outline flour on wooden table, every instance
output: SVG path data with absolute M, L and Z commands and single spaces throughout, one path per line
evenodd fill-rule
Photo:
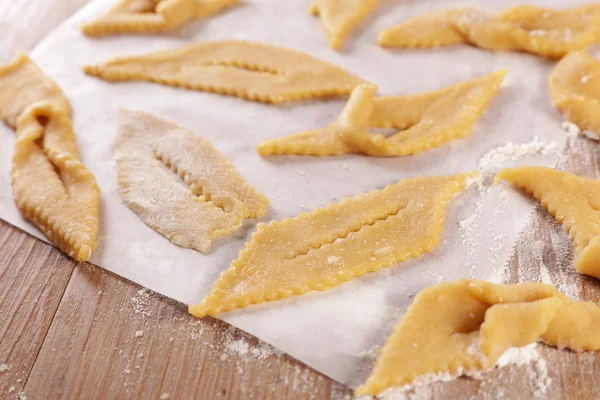
M 9 366 L 6 364 L 1 364 L 0 367 L 0 372 L 3 372 L 9 369 Z

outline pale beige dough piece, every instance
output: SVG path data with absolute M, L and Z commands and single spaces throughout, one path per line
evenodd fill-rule
M 143 112 L 122 110 L 120 114 L 118 134 L 114 145 L 119 187 L 123 200 L 147 225 L 177 245 L 205 252 L 210 249 L 215 239 L 237 230 L 245 218 L 258 218 L 264 216 L 269 204 L 268 199 L 248 183 L 237 171 L 234 166 L 207 141 L 200 136 L 173 123 Z
M 427 13 L 385 30 L 379 34 L 378 41 L 381 46 L 390 47 L 419 48 L 432 48 L 463 43 L 494 51 L 521 51 L 552 58 L 560 58 L 572 51 L 584 49 L 600 40 L 600 2 L 564 10 L 557 10 L 525 5 L 513 7 L 498 14 L 491 14 L 473 7 L 461 7 Z
M 575 268 L 581 273 L 600 278 L 600 181 L 582 177 L 569 173 L 546 167 L 520 167 L 511 169 L 503 169 L 496 176 L 496 181 L 505 180 L 523 189 L 529 193 L 561 223 L 573 240 L 575 247 Z
M 249 100 L 271 103 L 276 103 L 311 98 L 323 98 L 350 94 L 353 89 L 364 81 L 340 68 L 297 51 L 255 42 L 229 40 L 217 42 L 199 42 L 176 49 L 161 51 L 144 55 L 120 58 L 84 67 L 86 73 L 108 81 L 122 81 L 141 80 L 196 90 L 236 96 Z
M 82 31 L 89 36 L 98 36 L 131 33 L 153 34 L 172 30 L 192 20 L 200 19 L 220 12 L 237 4 L 240 0 L 120 0 L 104 15 L 94 21 L 86 23 L 82 26 Z
M 309 9 L 310 13 L 316 16 L 320 16 L 324 30 L 329 40 L 330 46 L 335 49 L 341 48 L 347 35 L 369 15 L 375 10 L 379 0 L 316 0 Z
M 97 246 L 97 238 L 99 227 L 99 213 L 100 191 L 93 176 L 80 161 L 75 139 L 71 124 L 69 102 L 57 85 L 47 76 L 25 55 L 19 54 L 13 62 L 0 68 L 0 114 L 6 123 L 16 130 L 17 139 L 12 160 L 12 177 L 11 182 L 15 204 L 22 215 L 33 223 L 59 248 L 77 261 L 87 261 Z
M 316 290 L 324 291 L 340 285 L 346 281 L 396 264 L 432 251 L 439 243 L 444 226 L 444 219 L 446 208 L 451 198 L 465 187 L 469 178 L 477 173 L 467 173 L 459 175 L 440 177 L 422 177 L 403 180 L 384 189 L 358 195 L 296 217 L 260 225 L 227 271 L 222 274 L 201 304 L 190 306 L 189 312 L 198 317 L 211 315 L 264 302 L 278 300 Z
M 481 281 L 464 279 L 451 283 L 443 283 L 420 291 L 381 351 L 370 376 L 365 383 L 356 390 L 357 395 L 378 394 L 389 388 L 403 386 L 426 374 L 478 372 L 493 367 L 504 352 L 512 347 L 521 347 L 540 340 L 552 345 L 577 351 L 600 350 L 600 307 L 592 303 L 575 302 L 560 294 L 553 286 L 539 283 L 529 283 L 517 285 L 500 285 Z
M 404 96 L 374 97 L 376 87 L 371 85 L 360 85 L 355 89 L 337 121 L 326 127 L 313 131 L 303 132 L 262 142 L 256 148 L 261 156 L 284 154 L 322 156 L 355 153 L 377 156 L 404 156 L 419 153 L 438 146 L 449 141 L 470 136 L 473 126 L 486 109 L 490 101 L 498 91 L 506 73 L 505 69 L 494 73 L 450 86 L 440 90 Z M 367 131 L 373 127 L 402 129 L 389 137 Z

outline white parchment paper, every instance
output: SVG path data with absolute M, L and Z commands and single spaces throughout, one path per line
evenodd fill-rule
M 186 304 L 200 302 L 220 273 L 228 267 L 253 230 L 255 221 L 246 224 L 238 234 L 221 241 L 212 253 L 206 255 L 174 245 L 147 226 L 121 202 L 116 181 L 112 148 L 119 106 L 151 112 L 182 125 L 210 140 L 248 179 L 269 197 L 273 205 L 265 220 L 290 217 L 340 199 L 418 175 L 452 174 L 477 168 L 480 158 L 489 151 L 508 142 L 527 143 L 537 136 L 542 141 L 563 144 L 565 135 L 561 128 L 562 117 L 551 105 L 547 92 L 547 77 L 554 63 L 527 54 L 493 53 L 465 46 L 434 50 L 386 50 L 375 45 L 378 31 L 423 12 L 466 4 L 449 0 L 381 0 L 378 10 L 348 40 L 342 53 L 329 49 L 318 19 L 307 14 L 307 0 L 244 0 L 242 5 L 209 20 L 192 23 L 177 33 L 163 36 L 131 36 L 90 39 L 80 34 L 79 25 L 103 12 L 114 0 L 99 0 L 89 4 L 50 35 L 30 54 L 40 67 L 57 82 L 71 101 L 77 140 L 84 164 L 95 174 L 102 191 L 100 245 L 91 262 Z M 382 95 L 407 94 L 438 88 L 507 67 L 510 71 L 506 83 L 476 126 L 472 136 L 415 156 L 383 159 L 357 155 L 330 158 L 286 157 L 260 158 L 254 148 L 259 141 L 326 125 L 336 118 L 346 101 L 310 101 L 273 107 L 224 96 L 137 82 L 112 84 L 84 75 L 80 66 L 114 57 L 172 48 L 200 39 L 215 40 L 230 38 L 256 40 L 301 50 L 340 66 L 378 85 Z M 435 253 L 353 281 L 324 293 L 313 293 L 222 315 L 226 321 L 268 342 L 327 375 L 353 387 L 361 383 L 370 371 L 372 362 L 359 354 L 383 343 L 418 290 L 443 280 L 471 277 L 499 280 L 503 265 L 532 208 L 532 202 L 513 191 L 492 186 L 482 194 L 473 188 L 456 197 L 449 208 L 444 238 Z M 0 126 L 0 217 L 44 240 L 40 232 L 21 218 L 12 201 L 10 185 L 10 164 L 15 134 L 5 126 Z M 492 10 L 520 4 L 522 0 L 468 2 Z M 528 0 L 532 4 L 555 7 L 576 6 L 584 1 Z M 553 165 L 557 158 L 552 155 L 536 159 L 524 158 L 515 164 Z

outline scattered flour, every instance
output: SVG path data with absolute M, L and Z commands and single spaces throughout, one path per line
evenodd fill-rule
M 526 375 L 529 381 L 533 396 L 537 398 L 545 397 L 552 380 L 548 375 L 548 371 L 546 361 L 539 353 L 537 349 L 537 342 L 520 348 L 511 348 L 502 355 L 497 364 L 497 368 L 502 368 L 508 365 L 526 366 Z
M 361 352 L 357 355 L 362 359 L 367 359 L 365 360 L 375 361 L 377 358 L 381 349 L 381 345 L 376 345 L 371 348 L 367 350 Z
M 144 333 L 144 331 L 143 330 L 139 330 L 135 332 L 134 336 L 137 338 L 143 337 Z
M 510 142 L 495 148 L 486 153 L 479 161 L 478 165 L 482 175 L 481 179 L 484 186 L 488 186 L 493 182 L 493 178 L 500 169 L 506 167 L 509 162 L 536 155 L 545 156 L 558 152 L 558 146 L 556 142 L 542 142 L 536 135 L 531 142 L 517 144 Z
M 247 355 L 249 351 L 249 343 L 243 339 L 239 339 L 239 340 L 234 341 L 226 344 L 226 350 L 230 353 L 234 353 L 242 357 Z
M 166 400 L 170 398 L 171 397 L 170 394 L 169 394 L 165 392 L 166 393 L 162 393 L 160 397 L 160 400 Z
M 150 297 L 152 292 L 148 289 L 144 288 L 139 290 L 138 289 L 136 296 L 131 298 L 130 301 L 133 305 L 134 313 L 139 316 L 143 319 L 145 319 L 151 316 L 152 312 L 148 309 L 150 305 Z
M 9 369 L 9 366 L 6 364 L 1 364 L 0 367 L 0 372 L 3 372 Z

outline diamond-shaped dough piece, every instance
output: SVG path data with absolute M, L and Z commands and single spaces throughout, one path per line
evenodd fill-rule
M 521 51 L 552 58 L 560 58 L 572 51 L 583 49 L 600 40 L 600 5 L 592 4 L 564 10 L 547 9 L 533 6 L 516 6 L 496 15 L 471 7 L 464 7 L 430 12 L 380 32 L 378 38 L 379 45 L 387 47 L 426 48 L 454 45 L 463 43 L 494 51 Z
M 264 216 L 269 204 L 268 199 L 245 180 L 230 162 L 202 137 L 173 123 L 143 112 L 122 110 L 119 121 L 119 129 L 115 144 L 115 158 L 121 195 L 125 203 L 150 227 L 177 245 L 203 252 L 210 250 L 215 239 L 233 232 L 239 228 L 245 218 L 255 218 Z
M 279 300 L 313 290 L 328 290 L 356 277 L 385 268 L 432 251 L 438 245 L 444 226 L 444 219 L 446 208 L 451 198 L 465 187 L 468 179 L 477 173 L 467 173 L 454 176 L 405 179 L 384 189 L 358 195 L 296 217 L 259 225 L 239 256 L 214 284 L 209 293 L 201 304 L 190 306 L 190 312 L 198 318 L 269 301 Z
M 479 372 L 494 366 L 502 354 L 511 347 L 521 347 L 540 340 L 552 345 L 569 348 L 576 351 L 600 349 L 600 307 L 592 303 L 575 302 L 561 295 L 553 286 L 539 283 L 528 283 L 516 285 L 500 285 L 481 281 L 465 279 L 450 283 L 442 283 L 425 289 L 419 292 L 382 349 L 371 374 L 365 383 L 356 390 L 357 395 L 369 394 L 376 395 L 387 389 L 412 383 L 419 377 L 435 374 L 453 374 L 460 375 L 467 372 Z
M 98 36 L 131 33 L 148 34 L 160 33 L 172 30 L 189 21 L 206 17 L 217 13 L 238 3 L 240 0 L 119 0 L 106 14 L 94 21 L 86 23 L 82 26 L 83 33 L 89 36 Z
M 503 169 L 496 176 L 496 181 L 505 180 L 521 188 L 538 200 L 543 207 L 560 222 L 573 239 L 575 247 L 575 267 L 581 273 L 600 278 L 600 181 L 582 177 L 569 173 L 546 167 L 518 167 L 520 168 Z
M 376 156 L 404 156 L 419 153 L 441 145 L 449 141 L 470 136 L 473 126 L 486 109 L 490 101 L 498 91 L 506 73 L 505 69 L 494 73 L 468 81 L 456 84 L 440 90 L 405 96 L 373 97 L 377 87 L 370 85 L 360 85 L 355 89 L 337 121 L 326 127 L 313 131 L 302 132 L 285 137 L 273 139 L 260 143 L 257 147 L 258 153 L 263 156 L 279 154 L 287 154 L 321 156 L 354 153 Z M 404 129 L 389 137 L 368 132 L 371 127 Z
M 297 51 L 255 42 L 229 40 L 214 42 L 199 42 L 176 49 L 161 51 L 145 55 L 119 58 L 83 68 L 86 73 L 108 81 L 122 81 L 141 80 L 196 90 L 231 95 L 250 100 L 268 103 L 276 103 L 311 98 L 322 98 L 350 94 L 353 88 L 365 82 L 340 68 Z

